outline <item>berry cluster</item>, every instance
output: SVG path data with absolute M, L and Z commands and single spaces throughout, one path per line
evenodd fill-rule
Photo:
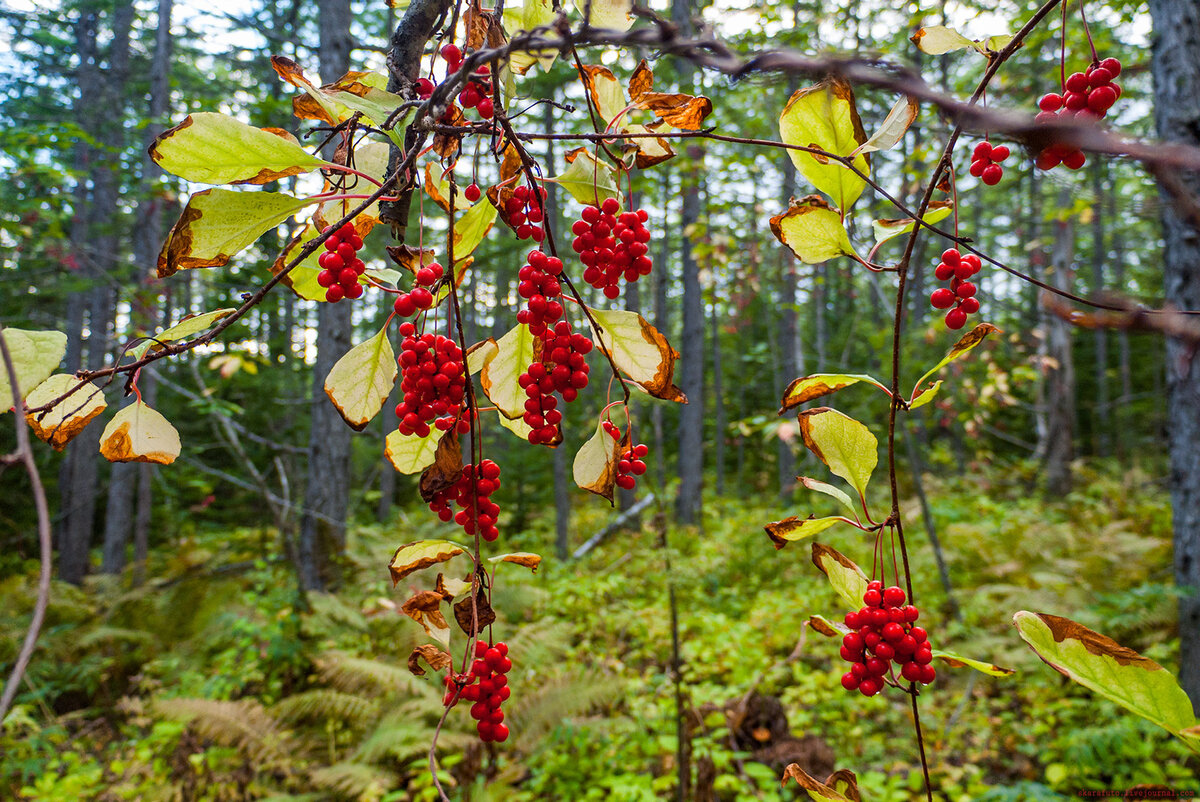
M 518 294 L 526 300 L 526 306 L 517 313 L 518 322 L 527 325 L 534 336 L 544 334 L 549 326 L 554 324 L 562 317 L 561 286 L 557 278 L 563 268 L 562 262 L 556 257 L 550 257 L 539 250 L 529 251 L 526 264 L 518 271 Z
M 619 279 L 623 276 L 627 282 L 632 282 L 651 271 L 651 260 L 646 256 L 650 234 L 645 225 L 648 215 L 644 209 L 620 213 L 620 203 L 609 197 L 598 207 L 589 205 L 583 209 L 580 219 L 573 224 L 572 231 L 575 235 L 572 246 L 585 266 L 583 277 L 588 284 L 603 291 L 607 298 L 615 298 L 620 294 Z
M 519 239 L 530 239 L 539 243 L 544 239 L 544 230 L 541 225 L 544 220 L 544 202 L 548 193 L 545 187 L 537 187 L 536 191 L 527 185 L 521 185 L 514 188 L 512 195 L 505 203 L 505 212 L 509 223 L 514 229 Z
M 1009 148 L 1003 145 L 993 146 L 989 141 L 985 140 L 974 147 L 970 169 L 970 175 L 981 179 L 985 185 L 994 186 L 1003 178 L 1003 168 L 1000 163 L 1004 161 L 1010 154 Z
M 634 489 L 636 482 L 636 477 L 644 474 L 646 470 L 644 458 L 648 453 L 648 446 L 640 443 L 632 446 L 619 457 L 615 482 L 618 487 L 627 490 Z M 602 429 L 615 440 L 619 441 L 621 437 L 620 429 L 610 421 L 605 420 L 602 424 Z
M 477 731 L 481 740 L 485 742 L 503 742 L 509 737 L 509 729 L 504 723 L 505 716 L 501 708 L 503 703 L 510 698 L 511 692 L 507 675 L 511 671 L 512 662 L 508 655 L 508 647 L 503 641 L 492 645 L 477 639 L 475 651 L 476 658 L 472 664 L 470 674 L 447 675 L 445 680 L 447 691 L 444 697 L 444 704 L 448 706 L 455 702 L 454 687 L 461 688 L 458 697 L 474 703 L 470 710 L 471 716 L 478 722 Z
M 561 320 L 555 324 L 554 329 L 541 335 L 541 358 L 520 375 L 518 382 L 527 395 L 523 420 L 532 429 L 527 439 L 534 444 L 548 444 L 557 440 L 562 414 L 553 395 L 557 391 L 566 403 L 575 400 L 580 390 L 587 386 L 589 369 L 585 357 L 593 349 L 593 343 L 586 335 L 572 331 L 569 321 Z
M 363 287 L 359 282 L 359 278 L 365 270 L 365 263 L 357 257 L 357 253 L 363 246 L 363 242 L 351 223 L 347 222 L 328 237 L 325 241 L 326 252 L 319 257 L 318 262 L 321 269 L 317 277 L 318 284 L 326 289 L 326 300 L 335 303 L 345 298 L 358 299 L 363 293 Z M 333 226 L 327 228 L 321 233 L 329 233 Z
M 1076 118 L 1092 121 L 1101 120 L 1121 95 L 1121 89 L 1114 79 L 1121 74 L 1121 62 L 1115 58 L 1107 58 L 1091 65 L 1085 72 L 1072 74 L 1065 80 L 1061 93 L 1049 93 L 1041 97 L 1038 104 L 1041 110 L 1035 119 L 1039 121 Z M 1082 151 L 1072 146 L 1062 145 L 1051 145 L 1041 152 L 1036 159 L 1036 167 L 1045 170 L 1052 169 L 1060 163 L 1073 170 L 1080 169 L 1087 161 Z
M 845 624 L 851 631 L 844 636 L 841 657 L 852 664 L 850 671 L 843 675 L 840 683 L 848 690 L 858 689 L 864 696 L 873 696 L 882 690 L 888 679 L 897 684 L 891 665 L 894 660 L 900 667 L 900 675 L 907 681 L 928 684 L 935 680 L 936 672 L 932 664 L 932 649 L 924 629 L 913 625 L 920 615 L 914 605 L 905 605 L 906 595 L 897 585 L 883 589 L 882 582 L 876 580 L 869 583 L 863 597 L 864 607 L 845 616 Z
M 470 78 L 465 88 L 459 93 L 458 101 L 465 108 L 474 108 L 482 119 L 492 119 L 494 112 L 494 103 L 491 96 L 490 67 L 482 64 Z M 462 50 L 455 44 L 449 43 L 442 47 L 440 53 L 447 65 L 447 74 L 456 72 L 461 68 L 463 60 Z
M 499 533 L 495 523 L 500 511 L 499 505 L 490 500 L 490 495 L 500 487 L 500 468 L 494 461 L 485 459 L 479 464 L 478 472 L 472 464 L 465 465 L 459 478 L 453 485 L 435 494 L 428 507 L 444 522 L 452 520 L 463 528 L 466 534 L 473 536 L 477 533 L 488 542 L 496 541 Z M 451 509 L 451 500 L 459 507 L 459 512 L 453 513 Z
M 465 375 L 461 349 L 455 341 L 444 336 L 427 333 L 417 337 L 414 324 L 407 321 L 400 325 L 399 330 L 404 339 L 401 344 L 401 352 L 397 360 L 402 372 L 401 390 L 404 398 L 396 408 L 400 433 L 406 435 L 429 436 L 431 423 L 442 431 L 449 431 L 457 420 L 460 433 L 469 428 L 466 418 L 460 418 L 465 388 Z
M 935 270 L 936 278 L 942 281 L 951 280 L 950 288 L 938 288 L 932 292 L 930 298 L 931 305 L 937 309 L 949 309 L 945 317 L 945 323 L 948 328 L 954 330 L 961 329 L 965 324 L 968 316 L 978 311 L 981 305 L 976 297 L 977 286 L 967 280 L 981 270 L 981 259 L 973 253 L 962 257 L 957 249 L 951 248 L 943 252 Z
M 432 289 L 442 278 L 444 274 L 444 269 L 437 261 L 426 265 L 422 265 L 415 273 L 413 289 L 409 292 L 399 294 L 394 303 L 394 310 L 400 317 L 410 317 L 418 311 L 428 309 L 433 306 L 435 299 Z

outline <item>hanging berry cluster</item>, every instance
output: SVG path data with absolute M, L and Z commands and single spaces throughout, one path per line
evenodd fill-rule
M 845 616 L 845 624 L 851 631 L 844 636 L 840 656 L 852 664 L 850 671 L 843 675 L 840 683 L 848 690 L 856 690 L 868 697 L 877 694 L 890 679 L 892 684 L 899 684 L 892 671 L 893 660 L 900 668 L 900 674 L 906 681 L 930 684 L 936 677 L 936 671 L 932 665 L 932 649 L 924 629 L 913 624 L 919 617 L 919 610 L 914 605 L 905 605 L 906 595 L 901 588 L 894 586 L 884 589 L 881 581 L 876 580 L 869 583 L 863 597 L 864 607 Z
M 461 687 L 459 698 L 474 702 L 470 710 L 471 717 L 477 721 L 477 733 L 483 742 L 504 742 L 509 736 L 509 728 L 504 724 L 505 716 L 501 706 L 511 695 L 507 674 L 511 671 L 512 663 L 506 643 L 500 642 L 490 645 L 482 640 L 476 640 L 475 657 L 469 674 L 447 675 L 445 679 L 447 689 L 443 704 L 449 706 L 455 703 L 455 687 Z
M 518 293 L 527 303 L 517 314 L 517 322 L 529 327 L 531 334 L 540 335 L 563 316 L 562 289 L 557 277 L 563 269 L 563 263 L 557 258 L 548 256 L 540 250 L 529 251 L 526 262 L 518 272 Z
M 485 459 L 479 465 L 478 471 L 472 464 L 464 465 L 461 476 L 453 485 L 435 494 L 429 504 L 430 510 L 436 513 L 443 522 L 455 521 L 467 535 L 474 536 L 477 532 L 484 540 L 491 542 L 499 538 L 496 523 L 500 510 L 499 506 L 489 498 L 500 486 L 500 468 L 494 461 Z M 452 501 L 460 508 L 455 514 L 450 506 Z
M 620 455 L 617 464 L 617 475 L 615 479 L 615 484 L 622 489 L 630 490 L 636 486 L 636 477 L 644 474 L 647 468 L 644 459 L 648 452 L 648 446 L 640 443 L 631 446 Z M 606 420 L 602 422 L 602 429 L 615 440 L 619 441 L 621 437 L 621 430 L 610 421 Z
M 518 377 L 518 383 L 527 395 L 523 420 L 532 429 L 527 439 L 534 444 L 550 444 L 559 439 L 562 412 L 557 409 L 556 391 L 567 404 L 576 399 L 580 390 L 587 386 L 589 369 L 585 357 L 593 349 L 593 343 L 586 335 L 573 331 L 568 320 L 559 320 L 553 330 L 537 335 L 540 347 L 540 359 L 532 364 Z
M 572 231 L 575 235 L 572 246 L 585 266 L 583 277 L 588 284 L 603 291 L 606 297 L 613 299 L 620 295 L 619 281 L 622 276 L 628 282 L 632 282 L 651 271 L 651 260 L 646 256 L 650 234 L 645 225 L 649 216 L 644 209 L 620 213 L 620 204 L 616 199 L 608 198 L 598 207 L 589 205 L 583 209 L 580 219 L 573 224 Z
M 399 294 L 394 302 L 394 310 L 398 316 L 407 317 L 414 315 L 417 311 L 429 309 L 434 305 L 435 297 L 432 291 L 433 287 L 441 280 L 444 274 L 444 268 L 437 261 L 427 265 L 423 265 L 415 271 L 413 290 Z
M 954 330 L 960 329 L 964 326 L 969 315 L 978 311 L 981 305 L 976 297 L 977 286 L 968 280 L 981 270 L 981 259 L 975 254 L 960 255 L 957 249 L 951 248 L 943 252 L 935 270 L 935 275 L 938 280 L 951 282 L 949 288 L 943 287 L 935 290 L 931 293 L 930 300 L 932 306 L 937 309 L 949 309 L 945 317 L 945 323 L 948 328 Z
M 505 201 L 505 211 L 509 223 L 514 229 L 518 239 L 530 239 L 540 244 L 544 238 L 544 231 L 541 225 L 544 221 L 544 202 L 547 196 L 547 190 L 543 187 L 532 188 L 526 185 L 521 185 L 514 188 L 512 196 Z
M 332 303 L 338 302 L 344 298 L 357 299 L 363 294 L 364 288 L 359 282 L 359 277 L 365 272 L 365 263 L 356 256 L 363 246 L 363 241 L 356 231 L 352 223 L 347 222 L 328 237 L 324 243 L 326 250 L 317 260 L 321 269 L 317 277 L 318 284 L 326 289 L 326 300 Z M 332 230 L 332 226 L 323 229 L 323 233 L 328 233 Z
M 970 168 L 970 174 L 975 177 L 980 178 L 985 185 L 992 186 L 996 185 L 1003 178 L 1003 168 L 1001 164 L 1010 154 L 1010 149 L 1005 145 L 994 146 L 986 140 L 976 145 L 973 152 Z
M 457 423 L 460 434 L 470 429 L 462 414 L 465 386 L 464 364 L 460 347 L 453 339 L 428 333 L 417 337 L 414 324 L 406 321 L 398 328 L 403 338 L 398 363 L 402 372 L 401 389 L 404 398 L 396 408 L 399 432 L 404 435 L 428 436 L 431 424 L 441 431 L 448 431 Z
M 1121 62 L 1115 58 L 1108 58 L 1093 63 L 1086 71 L 1073 73 L 1064 82 L 1061 93 L 1049 93 L 1041 97 L 1038 105 L 1041 110 L 1035 119 L 1039 121 L 1078 119 L 1093 121 L 1103 119 L 1121 94 L 1121 89 L 1114 79 L 1121 74 Z M 1064 145 L 1052 145 L 1041 151 L 1036 160 L 1036 167 L 1047 171 L 1061 164 L 1073 170 L 1079 169 L 1087 162 L 1084 153 L 1076 147 Z

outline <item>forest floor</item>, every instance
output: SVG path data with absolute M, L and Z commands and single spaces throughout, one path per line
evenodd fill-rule
M 504 550 L 540 552 L 548 557 L 534 575 L 518 565 L 501 565 L 492 603 L 499 617 L 491 633 L 510 645 L 512 698 L 504 704 L 513 736 L 497 750 L 480 746 L 465 708 L 452 710 L 438 740 L 441 775 L 452 798 L 478 800 L 645 800 L 673 798 L 678 754 L 670 592 L 675 594 L 686 726 L 698 800 L 797 799 L 795 785 L 780 791 L 782 765 L 797 760 L 821 779 L 834 768 L 855 770 L 864 801 L 924 798 L 908 698 L 892 689 L 870 700 L 842 689 L 838 643 L 807 626 L 810 614 L 839 618 L 846 610 L 802 542 L 776 552 L 761 526 L 786 515 L 825 512 L 824 497 L 804 498 L 792 511 L 723 498 L 707 501 L 703 529 L 669 529 L 667 553 L 648 513 L 641 529 L 616 533 L 580 561 L 552 560 L 553 519 L 537 519 L 523 533 L 502 536 Z M 31 669 L 27 694 L 0 729 L 0 797 L 46 800 L 295 799 L 433 800 L 427 750 L 440 714 L 440 676 L 413 677 L 404 665 L 411 649 L 430 638 L 398 608 L 413 590 L 431 589 L 438 569 L 410 575 L 393 590 L 385 566 L 398 544 L 447 533 L 416 509 L 398 516 L 397 525 L 355 527 L 351 536 L 346 581 L 339 593 L 299 600 L 290 571 L 269 529 L 215 530 L 196 525 L 157 553 L 156 581 L 136 590 L 98 579 L 83 590 L 57 584 L 44 639 Z M 1020 609 L 1067 615 L 1172 668 L 1175 654 L 1169 506 L 1159 486 L 1137 471 L 1114 477 L 1083 467 L 1075 494 L 1047 505 L 1019 469 L 926 483 L 962 620 L 953 617 L 915 501 L 905 506 L 915 590 L 934 647 L 1017 670 L 1003 679 L 940 665 L 938 679 L 920 695 L 921 720 L 936 798 L 948 800 L 1073 799 L 1081 789 L 1117 790 L 1148 782 L 1195 792 L 1200 762 L 1166 733 L 1069 683 L 1036 658 L 1010 625 Z M 870 570 L 871 543 L 856 530 L 835 528 L 817 537 Z M 612 519 L 607 505 L 577 503 L 573 538 L 578 543 Z M 33 572 L 0 582 L 2 609 L 28 611 Z M 14 650 L 26 617 L 10 615 L 0 631 L 0 658 Z

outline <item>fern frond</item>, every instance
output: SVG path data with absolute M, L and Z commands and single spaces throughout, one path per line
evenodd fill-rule
M 314 720 L 336 719 L 355 725 L 361 725 L 374 718 L 378 713 L 378 704 L 375 700 L 326 688 L 318 688 L 284 698 L 273 706 L 270 711 L 271 715 L 281 721 L 290 723 Z
M 280 729 L 277 722 L 255 700 L 223 701 L 189 698 L 155 699 L 152 710 L 161 717 L 186 723 L 202 737 L 240 750 L 263 768 L 270 766 L 287 767 L 294 758 L 295 746 L 286 732 Z
M 565 719 L 585 714 L 594 707 L 614 701 L 622 695 L 624 683 L 615 678 L 592 675 L 556 677 L 545 681 L 535 689 L 514 694 L 507 712 L 512 722 L 510 729 L 516 735 L 515 746 L 522 751 L 530 751 L 538 741 Z
M 315 785 L 354 799 L 379 799 L 386 793 L 399 785 L 399 778 L 393 773 L 378 767 L 356 762 L 341 762 L 311 771 L 310 778 Z
M 405 667 L 367 658 L 358 657 L 341 652 L 329 652 L 315 660 L 318 673 L 324 682 L 345 693 L 367 693 L 387 696 L 392 695 L 404 695 L 433 697 L 435 694 L 430 684 L 415 676 Z

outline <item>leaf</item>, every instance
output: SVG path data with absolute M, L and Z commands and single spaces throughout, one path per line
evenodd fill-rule
M 800 429 L 805 445 L 837 475 L 850 483 L 865 502 L 865 491 L 871 475 L 878 461 L 878 442 L 875 436 L 861 423 L 831 408 L 823 407 L 801 412 L 799 416 Z
M 806 488 L 818 492 L 825 494 L 834 498 L 841 502 L 853 514 L 857 514 L 851 499 L 850 496 L 840 489 L 832 485 L 807 477 L 797 477 Z
M 872 226 L 876 242 L 882 243 L 900 235 L 911 232 L 915 224 L 914 218 L 904 218 L 900 219 L 882 219 L 873 221 Z M 949 201 L 935 201 L 930 203 L 928 209 L 921 219 L 931 225 L 936 223 L 950 215 L 953 210 L 953 204 Z
M 440 609 L 441 602 L 445 599 L 445 595 L 437 591 L 420 591 L 406 601 L 400 608 L 401 612 L 408 616 L 421 625 L 430 636 L 448 648 L 449 644 L 450 628 Z
M 453 665 L 451 655 L 430 644 L 423 644 L 414 648 L 409 657 L 407 663 L 409 669 L 415 676 L 423 676 L 427 673 L 420 666 L 419 661 L 423 660 L 435 671 L 440 671 Z
M 629 141 L 636 146 L 637 150 L 635 165 L 638 169 L 646 169 L 661 163 L 675 156 L 675 152 L 671 147 L 667 139 L 660 137 L 638 137 Z M 657 133 L 645 125 L 625 125 L 624 130 L 629 133 L 642 134 Z
M 687 403 L 686 397 L 673 383 L 674 366 L 680 355 L 670 345 L 662 334 L 637 313 L 629 311 L 589 309 L 590 313 L 600 327 L 597 344 L 604 353 L 609 354 L 620 371 L 651 396 L 671 401 Z
M 456 429 L 452 428 L 444 433 L 438 441 L 433 463 L 421 475 L 418 489 L 423 501 L 430 503 L 435 495 L 453 486 L 461 476 L 463 467 L 459 438 Z
M 937 380 L 929 387 L 922 391 L 909 403 L 908 407 L 910 411 L 923 406 L 933 400 L 943 382 L 942 380 Z
M 813 147 L 834 155 L 847 157 L 868 140 L 855 106 L 853 91 L 847 82 L 834 78 L 797 91 L 790 99 L 780 118 L 781 141 L 789 145 Z M 862 193 L 867 182 L 841 164 L 803 151 L 789 150 L 789 154 L 800 173 L 819 190 L 830 196 L 843 213 L 847 212 Z M 869 162 L 864 154 L 858 154 L 851 163 L 864 174 L 869 174 Z
M 236 308 L 224 308 L 200 314 L 188 316 L 175 325 L 164 330 L 130 349 L 127 354 L 134 359 L 139 359 L 149 351 L 155 351 L 162 350 L 163 345 L 206 331 L 217 322 L 235 312 Z
M 479 631 L 495 622 L 496 614 L 490 606 L 487 594 L 481 585 L 475 595 L 474 613 L 470 595 L 453 606 L 456 620 L 463 632 L 469 636 L 477 635 Z M 477 627 L 473 627 L 473 623 L 477 624 Z
M 976 46 L 975 42 L 949 27 L 937 25 L 919 29 L 910 39 L 915 43 L 922 52 L 932 55 L 939 55 Z
M 455 220 L 454 229 L 454 258 L 456 265 L 461 265 L 477 248 L 493 225 L 497 215 L 497 209 L 490 202 L 482 201 L 475 204 L 464 214 Z M 461 283 L 461 277 L 456 276 L 456 287 Z
M 976 49 L 985 54 L 989 52 L 997 52 L 1001 51 L 1010 44 L 1015 36 L 1005 34 L 986 37 L 981 43 L 976 45 Z
M 23 398 L 49 377 L 65 355 L 67 344 L 67 334 L 49 330 L 25 330 L 5 327 L 2 332 L 12 361 L 19 395 Z M 8 411 L 13 409 L 13 392 L 7 367 L 0 359 L 0 410 Z
M 628 86 L 632 104 L 639 108 L 653 112 L 669 125 L 675 128 L 685 130 L 699 130 L 702 122 L 712 111 L 713 107 L 711 102 L 707 97 L 676 93 L 659 93 L 651 91 L 653 84 L 653 73 L 643 58 L 633 73 Z
M 782 549 L 789 543 L 813 536 L 838 523 L 854 523 L 848 519 L 838 516 L 802 519 L 796 516 L 790 516 L 779 521 L 773 522 L 764 526 L 765 530 L 777 549 Z
M 535 339 L 525 324 L 518 324 L 498 340 L 496 354 L 482 366 L 480 381 L 483 391 L 504 416 L 510 418 L 521 418 L 524 414 L 524 404 L 527 397 L 525 392 L 518 384 L 519 377 L 535 359 Z
M 940 659 L 951 667 L 969 667 L 988 675 L 997 677 L 1013 675 L 1015 670 L 964 657 L 955 653 L 934 649 L 933 657 Z
M 388 327 L 386 324 L 376 335 L 356 346 L 339 359 L 325 380 L 324 390 L 345 421 L 356 431 L 362 431 L 382 408 L 393 388 L 398 371 L 395 355 L 388 336 Z
M 162 279 L 182 269 L 224 266 L 238 253 L 255 242 L 262 234 L 278 225 L 306 205 L 307 200 L 280 193 L 258 191 L 244 192 L 222 189 L 210 189 L 193 194 L 179 219 L 172 228 L 158 258 L 157 275 Z
M 793 380 L 785 389 L 779 411 L 781 415 L 805 402 L 815 399 L 860 382 L 867 382 L 879 388 L 890 396 L 890 391 L 880 382 L 867 374 L 814 374 Z
M 283 80 L 303 90 L 307 94 L 293 98 L 293 111 L 298 118 L 318 120 L 334 125 L 348 119 L 357 111 L 377 128 L 382 128 L 393 112 L 405 102 L 404 98 L 385 91 L 387 77 L 379 73 L 349 72 L 333 83 L 318 87 L 309 80 L 296 62 L 284 56 L 271 56 L 272 67 Z M 393 126 L 383 132 L 397 145 L 403 147 L 403 127 L 393 122 Z
M 581 150 L 565 172 L 554 178 L 573 198 L 583 204 L 598 205 L 608 198 L 614 198 L 621 202 L 621 194 L 616 184 L 613 169 L 603 162 L 599 161 L 587 150 Z
M 812 545 L 812 561 L 827 577 L 831 585 L 853 611 L 863 606 L 863 596 L 868 587 L 868 578 L 854 562 L 829 546 L 815 542 Z
M 843 255 L 856 255 L 840 214 L 823 199 L 816 195 L 792 200 L 787 211 L 770 219 L 771 231 L 781 242 L 788 246 L 801 261 L 807 264 L 818 264 Z
M 1020 611 L 1012 617 L 1018 633 L 1043 661 L 1062 674 L 1130 711 L 1177 735 L 1197 725 L 1191 702 L 1170 672 L 1155 662 L 1073 621 L 1058 616 Z
M 614 30 L 623 32 L 629 29 L 633 22 L 630 12 L 632 8 L 632 0 L 591 0 L 589 10 L 589 0 L 574 0 L 574 4 L 581 14 L 590 12 L 590 16 L 585 20 L 591 27 Z
M 281 278 L 281 282 L 300 298 L 322 302 L 326 302 L 326 290 L 316 281 L 320 270 L 318 260 L 324 249 L 318 248 Z M 278 275 L 295 256 L 302 247 L 318 235 L 318 229 L 310 219 L 299 233 L 284 248 L 276 258 L 270 269 L 273 275 Z
M 104 411 L 107 406 L 101 388 L 89 382 L 85 387 L 79 390 L 45 413 L 26 414 L 26 420 L 36 436 L 57 450 L 62 450 L 66 444 L 83 430 L 89 422 Z M 49 403 L 79 384 L 79 379 L 69 374 L 57 374 L 49 377 L 28 394 L 25 400 L 26 408 L 36 408 Z
M 853 796 L 844 795 L 830 785 L 818 781 L 809 775 L 796 762 L 786 766 L 781 786 L 786 786 L 788 779 L 792 779 L 814 799 L 820 802 L 854 802 L 858 797 L 857 788 L 853 780 L 854 776 L 852 772 L 845 771 L 852 778 L 847 787 L 847 791 L 853 790 Z M 831 780 L 838 776 L 839 772 L 830 777 Z
M 556 17 L 551 0 L 525 0 L 518 8 L 506 3 L 503 14 L 504 23 L 510 34 L 532 30 L 550 24 Z M 516 75 L 524 75 L 534 63 L 539 63 L 544 72 L 548 72 L 557 57 L 557 50 L 534 51 L 517 51 L 509 54 L 509 67 Z
M 466 361 L 468 373 L 473 374 L 479 371 L 493 359 L 499 353 L 499 347 L 496 341 L 490 337 L 469 347 L 466 352 Z
M 820 615 L 811 615 L 806 623 L 815 631 L 827 637 L 836 637 L 840 638 L 850 631 L 843 623 L 832 621 Z
M 528 442 L 529 436 L 532 431 L 532 427 L 525 423 L 523 418 L 510 419 L 503 414 L 497 411 L 500 425 L 511 432 L 523 441 Z M 561 427 L 559 427 L 557 439 L 547 445 L 556 446 L 562 442 L 562 434 Z
M 980 323 L 958 341 L 950 350 L 943 359 L 921 377 L 915 384 L 912 396 L 916 395 L 917 389 L 933 374 L 949 363 L 960 358 L 981 343 L 990 333 L 1000 331 L 997 327 L 988 323 Z
M 418 474 L 434 462 L 438 444 L 443 432 L 431 427 L 430 435 L 423 437 L 413 435 L 403 435 L 398 430 L 390 432 L 385 439 L 385 456 L 397 471 L 404 474 Z
M 457 556 L 469 552 L 466 548 L 448 540 L 423 540 L 403 545 L 396 550 L 388 566 L 392 581 L 394 586 L 404 577 L 414 572 L 451 559 Z
M 181 123 L 159 135 L 149 149 L 150 157 L 165 171 L 190 181 L 209 184 L 262 184 L 310 171 L 329 163 L 307 152 L 292 135 L 279 129 L 256 128 L 224 114 L 202 112 L 188 115 Z
M 583 65 L 581 76 L 598 114 L 606 123 L 610 123 L 624 111 L 628 105 L 624 90 L 611 71 L 606 67 Z
M 613 489 L 617 473 L 617 465 L 622 444 L 607 433 L 602 425 L 605 418 L 600 417 L 594 434 L 578 451 L 573 463 L 573 477 L 576 484 L 583 489 L 605 498 L 611 503 L 613 499 Z
M 447 177 L 434 178 L 434 161 L 426 162 L 424 190 L 428 196 L 445 212 L 449 212 L 450 206 L 449 200 L 450 190 L 450 183 Z M 455 211 L 461 211 L 471 208 L 471 202 L 467 200 L 462 190 L 455 193 Z
M 880 127 L 867 141 L 854 150 L 855 154 L 889 150 L 899 143 L 919 112 L 919 103 L 915 97 L 906 95 L 896 102 Z
M 138 400 L 120 410 L 104 429 L 100 439 L 100 452 L 109 462 L 142 462 L 169 465 L 180 455 L 181 447 L 178 431 L 161 414 Z
M 542 560 L 541 556 L 535 553 L 519 552 L 504 554 L 488 558 L 488 562 L 497 563 L 505 562 L 517 564 L 528 568 L 535 573 Z

